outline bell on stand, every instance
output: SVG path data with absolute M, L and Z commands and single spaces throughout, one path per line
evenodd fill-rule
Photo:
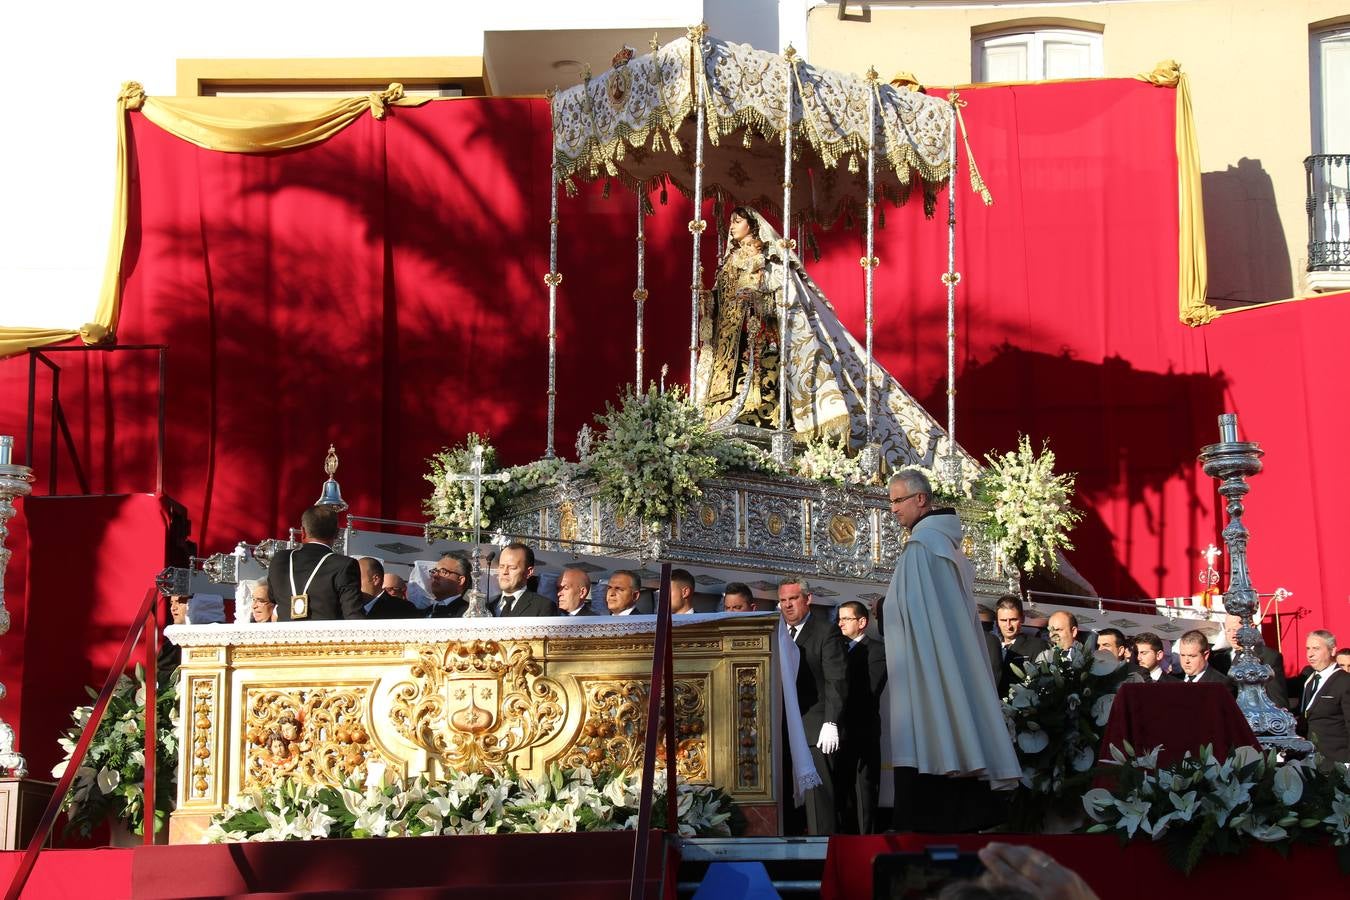
M 348 509 L 348 505 L 342 498 L 339 485 L 334 478 L 339 462 L 334 445 L 330 445 L 323 468 L 328 477 L 322 488 L 321 494 L 315 504 L 317 506 L 325 506 L 334 508 L 337 513 Z

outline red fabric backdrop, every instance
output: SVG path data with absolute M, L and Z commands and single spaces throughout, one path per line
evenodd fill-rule
M 185 504 L 205 553 L 283 531 L 318 494 L 326 445 L 338 444 L 343 492 L 358 514 L 419 519 L 426 456 L 473 430 L 487 431 L 510 463 L 537 457 L 544 448 L 549 115 L 542 100 L 487 99 L 394 110 L 383 123 L 367 117 L 322 145 L 263 156 L 204 152 L 132 115 L 133 186 L 121 341 L 169 344 L 167 493 Z M 1286 656 L 1296 668 L 1305 631 L 1324 625 L 1350 633 L 1343 489 L 1331 465 L 1348 427 L 1334 395 L 1346 381 L 1337 339 L 1350 325 L 1350 307 L 1333 298 L 1242 313 L 1193 331 L 1177 322 L 1177 193 L 1174 92 L 1132 80 L 970 90 L 966 112 L 975 152 L 997 201 L 987 209 L 960 186 L 958 439 L 975 454 L 1014 447 L 1019 431 L 1051 442 L 1063 469 L 1079 472 L 1080 503 L 1087 514 L 1070 557 L 1104 595 L 1147 596 L 1193 593 L 1200 549 L 1218 538 L 1214 486 L 1194 462 L 1199 446 L 1216 439 L 1215 415 L 1235 409 L 1246 435 L 1264 443 L 1269 470 L 1256 479 L 1249 509 L 1253 573 L 1260 588 L 1289 587 L 1304 618 L 1285 625 Z M 561 201 L 558 447 L 569 452 L 574 433 L 633 377 L 634 199 L 620 189 L 607 199 L 597 184 Z M 919 203 L 888 210 L 878 238 L 878 358 L 943 419 L 944 195 L 937 220 L 925 222 Z M 151 475 L 154 409 L 152 356 L 66 354 L 63 392 L 77 450 L 95 491 L 145 490 Z M 648 222 L 647 376 L 669 362 L 673 382 L 687 378 L 689 203 L 674 193 Z M 807 265 L 855 334 L 863 332 L 861 237 L 855 229 L 821 231 L 822 260 Z M 0 363 L 0 431 L 21 433 L 23 361 Z M 43 410 L 39 410 L 39 466 L 47 468 Z

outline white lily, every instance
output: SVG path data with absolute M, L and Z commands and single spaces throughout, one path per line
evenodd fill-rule
M 1017 738 L 1017 745 L 1024 753 L 1034 754 L 1045 750 L 1049 744 L 1049 736 L 1042 730 L 1037 729 L 1021 732 Z
M 1293 767 L 1282 766 L 1276 769 L 1273 778 L 1273 785 L 1276 796 L 1285 807 L 1293 807 L 1302 796 L 1304 789 L 1303 780 L 1298 770 Z

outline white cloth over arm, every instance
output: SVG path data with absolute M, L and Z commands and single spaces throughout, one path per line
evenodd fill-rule
M 961 525 L 957 515 L 938 512 L 918 521 L 899 559 L 882 609 L 889 683 L 891 761 L 895 767 L 914 767 L 921 773 L 945 776 L 976 776 L 989 781 L 995 789 L 1012 789 L 1020 778 L 1021 768 L 1007 728 L 973 601 L 973 567 L 961 549 Z

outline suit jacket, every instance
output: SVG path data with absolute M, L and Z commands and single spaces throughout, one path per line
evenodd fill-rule
M 503 608 L 501 600 L 498 601 L 499 615 L 505 617 L 549 617 L 557 615 L 557 608 L 549 599 L 527 589 L 521 594 L 512 611 L 508 612 Z
M 1350 674 L 1337 669 L 1320 687 L 1303 712 L 1303 717 L 1308 737 L 1316 740 L 1318 750 L 1329 760 L 1336 762 L 1350 763 Z
M 430 618 L 462 618 L 469 607 L 467 599 L 461 595 L 447 604 L 437 603 L 426 609 L 416 613 L 419 617 Z
M 418 611 L 413 604 L 403 599 L 382 592 L 373 598 L 373 604 L 365 615 L 366 619 L 377 620 L 410 618 L 418 616 Z M 362 596 L 363 605 L 372 601 Z
M 590 604 L 590 598 L 587 598 L 586 603 L 577 610 L 574 615 L 579 616 L 593 616 L 598 615 Z M 559 610 L 558 614 L 566 616 L 571 614 L 566 613 Z
M 1277 708 L 1285 709 L 1289 706 L 1290 696 L 1285 676 L 1284 661 L 1281 653 L 1261 643 L 1257 648 L 1259 660 L 1273 670 L 1273 677 L 1266 682 L 1265 691 Z M 1209 661 L 1210 666 L 1227 675 L 1231 668 L 1235 651 L 1229 647 L 1211 653 Z
M 1205 669 L 1195 683 L 1218 683 L 1226 685 L 1233 693 L 1236 693 L 1236 685 L 1228 676 L 1218 671 L 1211 665 L 1207 665 Z M 1183 675 L 1182 679 L 1184 682 L 1187 676 Z
M 1144 684 L 1176 683 L 1182 680 L 1179 675 L 1171 673 L 1163 672 L 1157 680 L 1152 679 L 1147 670 L 1143 670 Z
M 843 637 L 824 612 L 814 609 L 802 625 L 795 640 L 801 656 L 796 683 L 799 708 L 802 714 L 807 740 L 813 744 L 822 724 L 828 722 L 839 724 L 843 715 L 848 693 L 848 680 Z
M 884 644 L 864 636 L 859 642 L 851 645 L 844 639 L 847 690 L 842 717 L 840 724 L 844 742 L 858 755 L 880 752 L 880 698 L 887 679 Z
M 331 551 L 330 547 L 317 543 L 306 543 L 296 550 L 281 550 L 274 555 L 268 567 L 268 583 L 273 596 L 277 601 L 277 621 L 291 621 L 291 596 L 304 591 L 305 585 L 322 559 L 322 565 L 308 587 L 309 620 L 365 619 L 361 592 L 359 567 L 356 560 L 339 554 L 324 559 Z M 294 557 L 295 584 L 293 593 L 290 577 L 290 563 Z

